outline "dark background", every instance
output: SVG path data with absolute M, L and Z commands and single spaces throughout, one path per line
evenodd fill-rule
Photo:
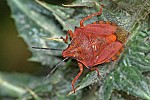
M 28 61 L 26 60 L 32 56 L 32 55 L 30 51 L 29 51 L 27 46 L 23 40 L 22 38 L 18 37 L 18 34 L 15 25 L 14 21 L 11 17 L 11 14 L 10 9 L 7 4 L 7 1 L 5 0 L 0 0 L 0 71 L 23 72 L 36 73 L 38 70 L 38 72 L 43 69 L 40 68 L 42 68 L 40 64 L 38 63 Z

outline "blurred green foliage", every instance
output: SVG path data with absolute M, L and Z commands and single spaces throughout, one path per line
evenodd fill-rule
M 71 4 L 60 6 L 50 4 L 41 2 L 36 0 L 21 0 L 7 0 L 8 4 L 11 8 L 12 16 L 15 21 L 20 38 L 21 36 L 27 44 L 33 56 L 29 59 L 32 61 L 40 62 L 44 65 L 50 66 L 51 68 L 63 59 L 61 56 L 61 52 L 57 51 L 47 51 L 35 50 L 31 48 L 33 46 L 55 48 L 60 48 L 64 49 L 67 45 L 61 42 L 53 41 L 49 41 L 43 38 L 48 37 L 56 37 L 65 36 L 65 32 L 69 29 L 75 30 L 74 29 L 75 26 L 79 26 L 79 21 L 87 15 L 98 11 L 101 4 L 104 4 L 103 13 L 99 18 L 93 18 L 87 21 L 86 20 L 86 24 L 98 20 L 110 21 L 114 22 L 123 27 L 131 33 L 125 45 L 125 50 L 117 61 L 99 65 L 99 70 L 102 76 L 98 77 L 95 72 L 90 72 L 86 75 L 81 76 L 78 82 L 77 93 L 69 96 L 66 96 L 71 89 L 71 81 L 77 73 L 78 68 L 74 60 L 69 60 L 64 64 L 60 65 L 65 67 L 59 68 L 48 80 L 40 82 L 43 80 L 43 77 L 34 77 L 31 75 L 13 73 L 11 74 L 4 73 L 0 72 L 0 89 L 6 91 L 1 91 L 0 94 L 2 97 L 17 98 L 23 100 L 31 99 L 42 100 L 46 99 L 51 100 L 105 100 L 129 100 L 133 98 L 137 100 L 144 99 L 150 100 L 149 76 L 150 66 L 150 12 L 150 0 L 116 0 L 112 1 L 108 0 L 103 1 L 99 0 L 95 0 L 92 2 L 89 0 L 77 0 Z

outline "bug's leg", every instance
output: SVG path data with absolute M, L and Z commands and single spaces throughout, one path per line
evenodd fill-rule
M 97 72 L 97 76 L 100 76 L 100 73 L 97 67 L 93 67 L 95 68 L 90 68 L 90 70 L 95 70 Z
M 81 27 L 85 26 L 83 24 L 83 22 L 91 18 L 92 17 L 99 15 L 101 15 L 102 11 L 102 7 L 101 7 L 99 12 L 92 14 L 84 18 L 80 21 L 80 27 Z
M 69 35 L 72 40 L 73 37 L 73 32 L 70 30 L 69 29 L 67 33 L 69 34 Z
M 80 71 L 77 76 L 73 79 L 72 84 L 72 88 L 75 94 L 75 90 L 74 85 L 78 78 L 79 78 L 83 71 L 83 65 L 79 62 L 78 61 L 78 65 L 80 69 Z
M 61 37 L 62 40 L 63 38 L 63 40 L 67 45 L 68 41 L 68 37 L 69 35 L 72 40 L 73 36 L 73 32 L 70 30 L 68 30 L 67 33 L 66 38 Z

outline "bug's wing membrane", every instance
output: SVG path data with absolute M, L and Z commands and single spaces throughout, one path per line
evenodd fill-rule
M 117 28 L 117 26 L 116 25 L 106 24 L 88 24 L 90 25 L 86 25 L 86 26 L 82 28 L 82 31 L 86 33 L 90 33 L 102 35 L 109 35 L 116 32 Z
M 99 64 L 103 63 L 110 59 L 114 56 L 119 52 L 119 49 L 120 51 L 123 46 L 123 44 L 117 41 L 116 41 L 110 44 L 102 50 L 98 58 L 97 60 L 96 58 L 96 65 Z

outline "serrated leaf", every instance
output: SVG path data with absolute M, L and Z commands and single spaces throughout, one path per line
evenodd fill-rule
M 48 41 L 45 39 L 42 38 L 45 37 L 58 38 L 62 36 L 63 36 L 63 32 L 61 29 L 60 25 L 57 24 L 53 15 L 52 16 L 52 12 L 50 12 L 44 8 L 34 1 L 32 0 L 8 0 L 8 3 L 11 8 L 12 13 L 12 17 L 14 18 L 17 28 L 18 32 L 19 32 L 19 36 L 23 38 L 28 45 L 30 50 L 32 51 L 33 55 L 32 59 L 29 60 L 40 62 L 45 65 L 45 64 L 50 65 L 57 64 L 59 60 L 60 59 L 51 60 L 56 57 L 54 56 L 58 56 L 62 53 L 57 51 L 57 53 L 56 53 L 53 51 L 45 51 L 41 53 L 38 52 L 40 52 L 39 50 L 35 50 L 30 47 L 34 47 L 33 46 L 39 47 L 58 48 L 62 48 L 64 47 L 64 43 L 57 42 L 53 41 Z M 55 54 L 57 55 L 54 55 Z
M 139 70 L 135 67 L 129 66 L 131 67 L 126 67 L 122 66 L 118 68 L 115 72 L 111 73 L 107 79 L 106 79 L 104 83 L 104 87 L 103 87 L 105 91 L 103 91 L 103 98 L 105 98 L 105 100 L 109 100 L 110 95 L 108 97 L 108 93 L 109 91 L 109 95 L 111 91 L 112 93 L 112 89 L 122 90 L 127 92 L 128 94 L 132 94 L 138 97 L 145 99 L 150 100 L 150 90 L 146 80 Z M 108 88 L 109 87 L 111 88 Z

